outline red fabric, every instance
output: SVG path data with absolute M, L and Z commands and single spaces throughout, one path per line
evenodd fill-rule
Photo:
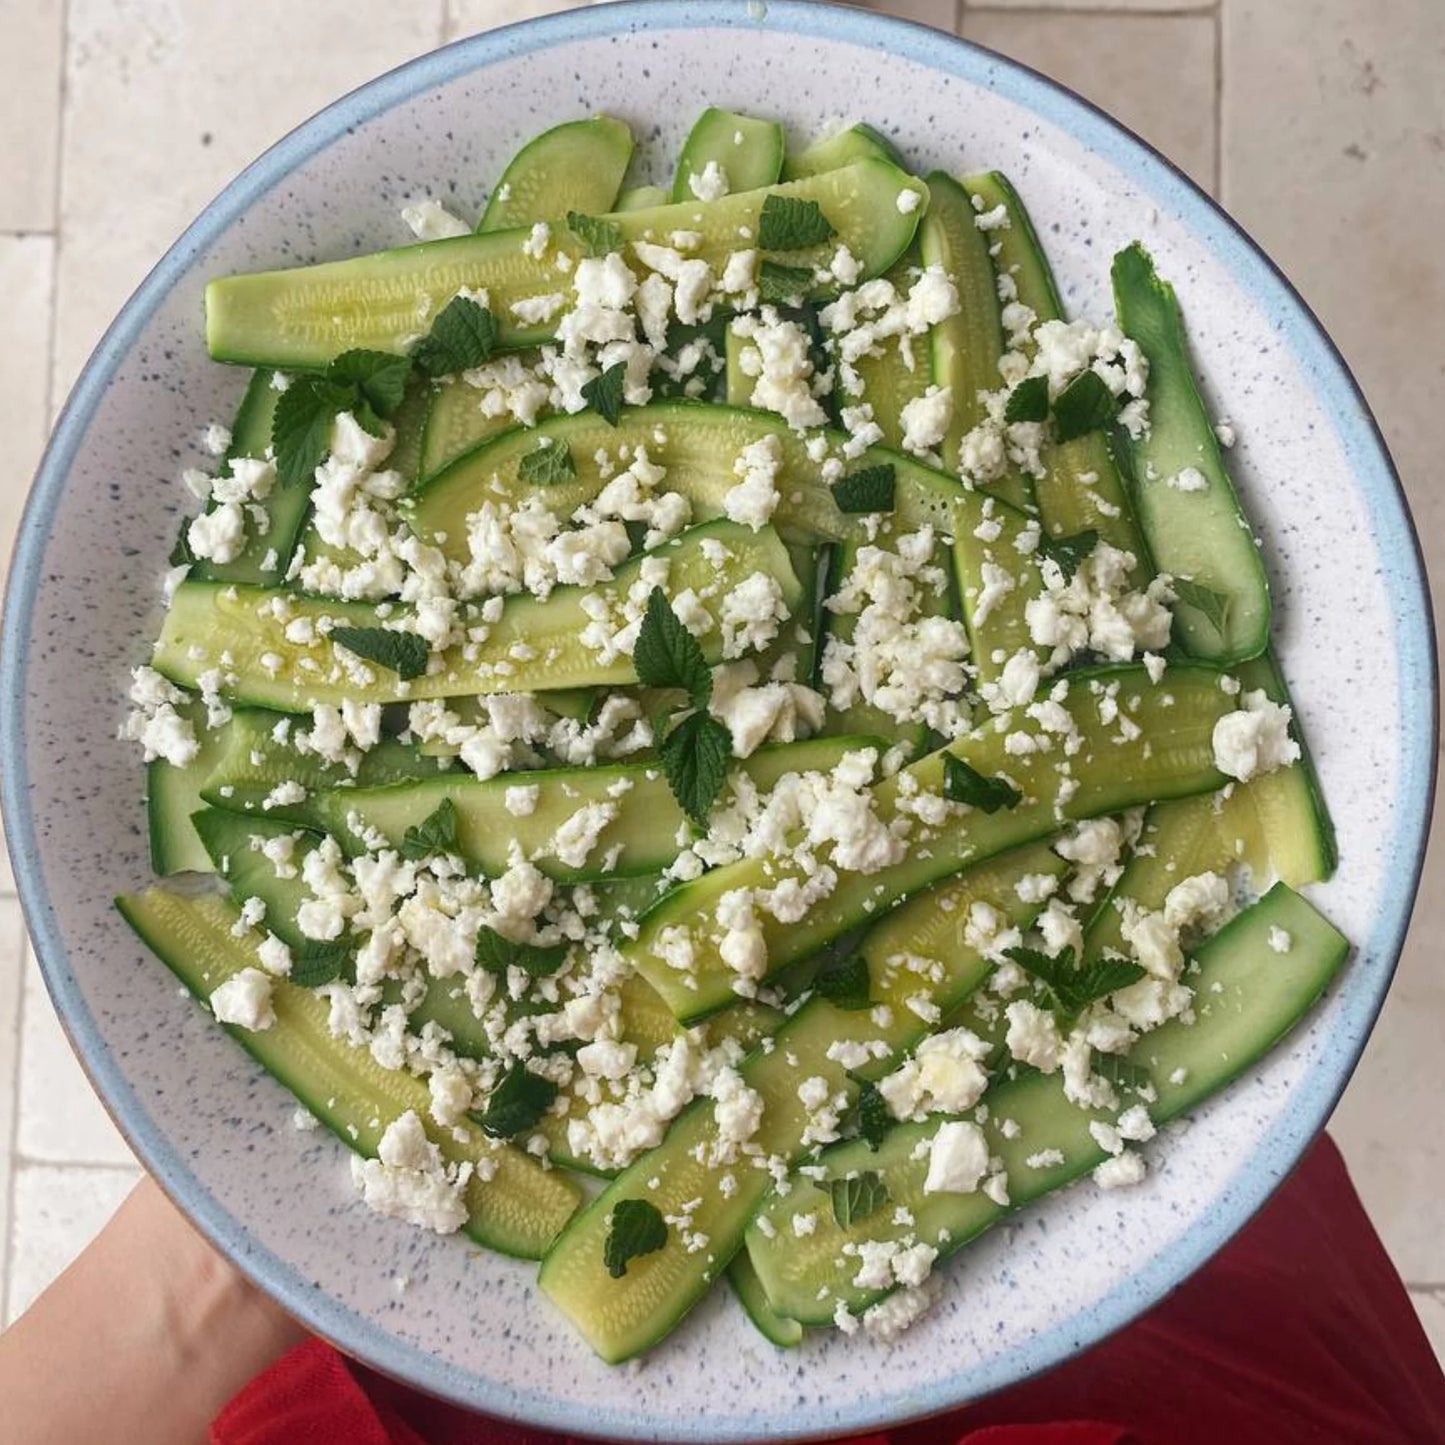
M 1261 1214 L 1214 1261 L 1134 1326 L 1050 1372 L 945 1417 L 858 1439 L 852 1445 L 1232 1445 L 1418 1445 L 1445 1441 L 1445 1377 L 1330 1140 L 1322 1138 Z M 212 1426 L 212 1445 L 562 1445 L 559 1437 L 459 1411 L 349 1363 L 327 1345 L 315 1340 L 292 1352 L 242 1391 Z

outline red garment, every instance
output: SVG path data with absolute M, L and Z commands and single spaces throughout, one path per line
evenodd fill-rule
M 857 1439 L 851 1445 L 1303 1445 L 1434 1445 L 1445 1442 L 1445 1377 L 1332 1143 L 1323 1137 L 1257 1218 L 1204 1269 L 1133 1326 L 1054 1370 L 944 1417 Z M 211 1445 L 561 1445 L 559 1436 L 478 1416 L 425 1397 L 347 1361 L 327 1345 L 315 1340 L 294 1351 L 240 1392 L 212 1426 Z

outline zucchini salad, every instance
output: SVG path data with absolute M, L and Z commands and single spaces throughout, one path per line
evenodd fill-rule
M 626 189 L 634 139 L 615 118 L 581 119 L 539 135 L 512 160 L 475 228 L 432 199 L 405 208 L 414 242 L 350 260 L 212 280 L 205 299 L 209 355 L 254 370 L 233 425 L 204 431 L 213 466 L 183 474 L 202 506 L 179 536 L 151 660 L 134 671 L 124 735 L 143 747 L 155 886 L 118 901 L 126 920 L 229 1034 L 296 1096 L 296 1128 L 327 1127 L 346 1147 L 357 1198 L 386 1217 L 540 1263 L 540 1288 L 605 1361 L 656 1347 L 724 1276 L 761 1332 L 781 1348 L 815 1326 L 891 1339 L 938 1297 L 944 1260 L 999 1220 L 1071 1182 L 1113 1191 L 1144 1181 L 1156 1132 L 1249 1069 L 1306 1014 L 1347 958 L 1348 943 L 1297 890 L 1333 872 L 1334 836 L 1269 640 L 1270 602 L 1260 551 L 1225 467 L 1232 434 L 1200 401 L 1174 293 L 1137 243 L 1113 258 L 1114 318 L 1069 318 L 1022 200 L 1002 174 L 914 176 L 885 137 L 863 124 L 794 150 L 773 121 L 710 109 L 689 134 L 671 189 Z

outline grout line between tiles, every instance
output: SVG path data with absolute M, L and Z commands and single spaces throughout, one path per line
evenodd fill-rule
M 56 409 L 56 389 L 55 366 L 60 283 L 60 266 L 63 247 L 63 176 L 68 115 L 68 77 L 69 73 L 71 0 L 62 0 L 60 20 L 61 32 L 61 62 L 58 99 L 59 117 L 56 132 L 55 174 L 53 200 L 53 225 L 54 243 L 51 261 L 51 283 L 47 345 L 45 433 L 48 437 Z
M 58 234 L 57 228 L 21 228 L 0 230 L 0 239 L 13 240 L 56 238 Z
M 1222 201 L 1223 165 L 1223 112 L 1224 66 L 1222 6 L 1215 9 L 1213 29 L 1214 51 L 1214 114 L 1213 118 L 1214 148 L 1212 179 L 1212 192 L 1216 201 Z
M 1221 0 L 1204 0 L 1185 8 L 1148 7 L 1123 9 L 1105 4 L 1082 7 L 1052 5 L 1044 3 L 1023 6 L 991 2 L 991 0 L 966 0 L 970 13 L 1046 17 L 1067 15 L 1091 18 L 1116 18 L 1140 16 L 1158 18 L 1191 17 L 1217 14 Z

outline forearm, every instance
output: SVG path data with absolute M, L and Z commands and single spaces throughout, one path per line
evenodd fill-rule
M 105 1230 L 17 1323 L 0 1336 L 0 1398 L 5 1402 L 6 1438 L 20 1445 L 69 1445 L 78 1439 L 105 1440 L 116 1445 L 199 1445 L 219 1409 L 252 1377 L 305 1337 L 303 1331 L 208 1246 L 148 1179 L 135 1190 Z

